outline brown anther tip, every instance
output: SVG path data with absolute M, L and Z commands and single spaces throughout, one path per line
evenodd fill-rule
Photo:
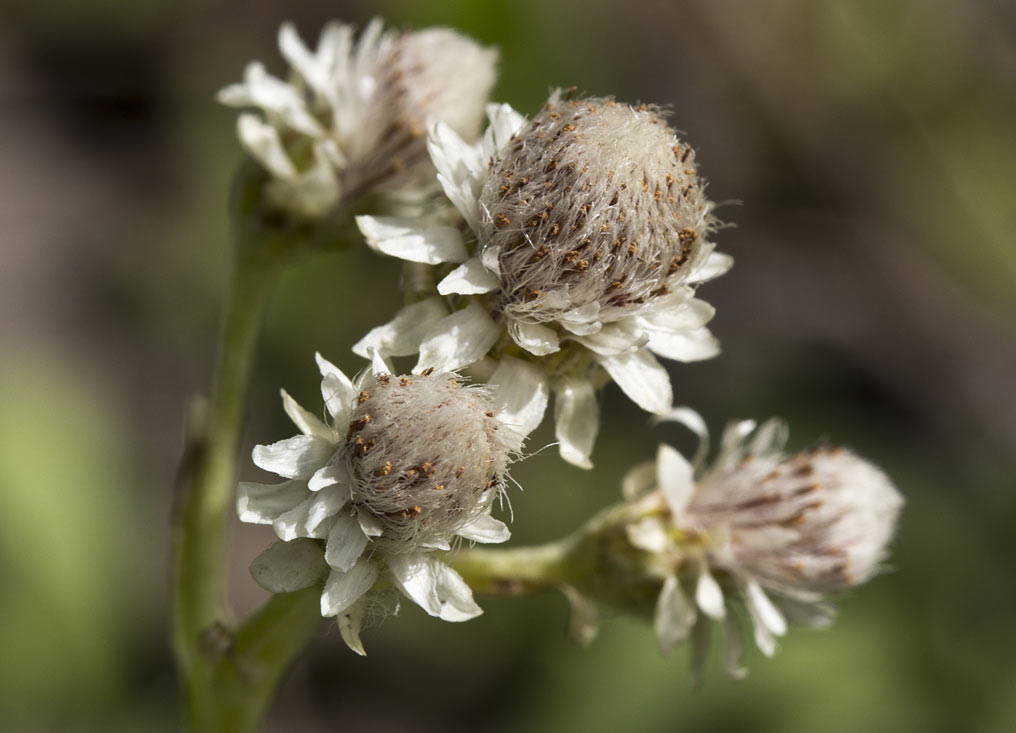
M 502 228 L 509 225 L 511 223 L 510 218 L 503 214 L 504 213 L 499 213 L 495 218 L 494 223 L 497 228 Z
M 371 422 L 371 417 L 369 414 L 365 414 L 350 424 L 350 429 L 349 427 L 350 434 L 361 431 Z
M 445 489 L 445 484 L 441 483 L 434 485 L 433 489 L 437 491 L 440 491 Z
M 408 386 L 412 384 L 411 380 L 404 376 L 399 378 L 399 384 L 403 387 Z
M 367 401 L 370 397 L 369 393 L 365 391 L 361 391 L 358 396 L 357 400 L 358 404 L 362 404 Z
M 434 367 L 429 367 L 425 369 L 420 373 L 424 376 L 428 376 L 432 375 L 434 371 Z
M 683 246 L 687 246 L 693 243 L 698 237 L 697 232 L 693 229 L 686 227 L 679 232 L 679 241 Z

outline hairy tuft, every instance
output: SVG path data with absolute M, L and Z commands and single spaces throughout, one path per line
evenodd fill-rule
M 382 522 L 384 533 L 376 540 L 388 552 L 411 551 L 423 544 L 447 541 L 462 527 L 490 510 L 492 502 L 502 489 L 508 464 L 521 445 L 521 437 L 497 419 L 488 387 L 463 385 L 458 375 L 445 373 L 399 377 L 381 374 L 366 378 L 352 414 L 344 451 L 354 478 L 352 493 L 353 504 L 367 509 Z
M 480 240 L 484 248 L 497 247 L 503 285 L 498 308 L 510 316 L 530 323 L 550 321 L 575 308 L 598 309 L 600 321 L 609 322 L 631 314 L 631 310 L 666 292 L 691 269 L 714 223 L 695 165 L 695 152 L 678 138 L 657 107 L 632 107 L 609 98 L 565 99 L 556 93 L 538 114 L 510 140 L 501 154 L 490 161 L 490 175 L 479 197 L 484 219 Z

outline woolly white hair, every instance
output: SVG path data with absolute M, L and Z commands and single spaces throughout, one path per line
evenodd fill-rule
M 351 418 L 344 449 L 337 452 L 352 470 L 352 504 L 368 509 L 385 528 L 376 541 L 387 552 L 409 551 L 447 537 L 488 511 L 501 490 L 511 455 L 521 447 L 521 436 L 498 421 L 494 409 L 489 387 L 461 384 L 457 375 L 448 373 L 394 377 L 384 373 L 374 375 L 362 384 Z
M 260 62 L 249 63 L 242 82 L 225 87 L 217 97 L 227 106 L 259 108 L 264 116 L 244 112 L 238 120 L 238 134 L 244 146 L 272 175 L 266 192 L 277 206 L 314 218 L 327 212 L 341 197 L 354 198 L 370 190 L 402 189 L 408 186 L 433 185 L 433 170 L 426 151 L 425 126 L 428 120 L 442 120 L 469 140 L 478 136 L 485 103 L 495 80 L 497 52 L 446 28 L 401 33 L 384 30 L 380 19 L 373 19 L 355 39 L 353 26 L 335 22 L 325 25 L 315 50 L 306 47 L 292 23 L 284 23 L 279 30 L 279 47 L 291 69 L 288 82 L 270 75 Z
M 390 36 L 383 41 L 372 71 L 374 90 L 351 140 L 350 161 L 362 160 L 361 166 L 351 165 L 346 171 L 346 187 L 363 190 L 375 184 L 405 185 L 410 178 L 433 177 L 433 171 L 426 149 L 425 125 L 428 119 L 441 119 L 468 140 L 479 136 L 485 102 L 494 83 L 497 51 L 479 45 L 467 37 L 447 28 L 432 28 Z
M 844 448 L 823 446 L 787 457 L 774 450 L 723 461 L 701 479 L 680 523 L 708 532 L 721 527 L 729 540 L 716 559 L 758 579 L 763 585 L 788 595 L 839 592 L 867 580 L 880 568 L 903 500 L 885 473 Z
M 609 98 L 563 99 L 559 93 L 552 96 L 541 112 L 513 136 L 502 153 L 490 161 L 490 173 L 479 198 L 484 223 L 479 238 L 483 249 L 497 251 L 503 285 L 498 297 L 500 309 L 511 317 L 533 323 L 551 321 L 567 310 L 597 307 L 602 323 L 622 319 L 655 297 L 666 293 L 691 267 L 714 223 L 701 181 L 696 174 L 694 150 L 679 140 L 657 107 L 632 107 Z

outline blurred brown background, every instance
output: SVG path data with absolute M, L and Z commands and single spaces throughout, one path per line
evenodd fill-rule
M 292 673 L 269 719 L 267 730 L 1007 731 L 1016 729 L 1016 538 L 1016 134 L 1016 5 L 1005 1 L 583 0 L 316 2 L 4 0 L 0 14 L 0 728 L 6 730 L 176 730 L 177 688 L 166 641 L 168 512 L 186 396 L 207 388 L 229 258 L 225 194 L 240 152 L 234 137 L 235 112 L 216 106 L 213 95 L 255 57 L 282 74 L 274 36 L 280 21 L 292 19 L 309 42 L 329 17 L 361 24 L 377 13 L 396 26 L 450 25 L 502 49 L 502 77 L 494 97 L 531 114 L 555 85 L 671 106 L 674 124 L 694 144 L 727 228 L 716 237 L 738 264 L 700 294 L 715 306 L 724 355 L 710 362 L 671 369 L 678 401 L 701 409 L 716 430 L 728 418 L 780 415 L 790 420 L 794 448 L 822 438 L 852 446 L 894 476 L 908 500 L 890 572 L 840 602 L 841 618 L 830 631 L 793 630 L 773 661 L 753 652 L 746 682 L 727 681 L 713 659 L 703 692 L 688 689 L 686 649 L 662 660 L 647 624 L 610 615 L 589 650 L 565 639 L 566 605 L 560 597 L 481 601 L 487 614 L 464 626 L 438 623 L 411 607 L 364 637 L 370 657 L 355 659 L 329 625 Z M 394 283 L 398 266 L 359 249 L 307 259 L 287 274 L 272 304 L 258 361 L 241 466 L 250 479 L 249 447 L 290 435 L 276 395 L 283 384 L 308 405 L 316 401 L 315 349 L 355 372 L 349 345 L 395 310 L 381 283 Z M 595 472 L 572 470 L 548 450 L 516 469 L 514 543 L 560 537 L 616 497 L 621 475 L 665 440 L 686 448 L 691 442 L 675 428 L 655 428 L 614 389 L 607 389 Z M 271 533 L 239 525 L 233 535 L 233 598 L 242 614 L 263 598 L 245 571 Z M 553 440 L 545 428 L 530 441 L 534 449 Z

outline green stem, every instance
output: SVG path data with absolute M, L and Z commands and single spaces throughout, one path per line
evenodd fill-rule
M 570 558 L 576 545 L 576 537 L 568 537 L 561 540 L 538 546 L 515 548 L 477 548 L 460 551 L 449 558 L 452 566 L 459 573 L 475 592 L 498 595 L 520 595 L 553 588 L 569 581 L 571 570 Z
M 228 619 L 224 591 L 224 581 L 227 529 L 234 496 L 235 465 L 254 350 L 267 300 L 285 261 L 277 252 L 267 252 L 248 241 L 238 245 L 233 280 L 226 308 L 214 397 L 203 433 L 193 437 L 193 462 L 190 473 L 182 478 L 176 524 L 173 588 L 173 635 L 174 647 L 191 699 L 199 692 L 194 688 L 207 682 L 209 664 L 215 659 L 203 649 L 202 637 L 208 629 L 225 624 Z
M 641 502 L 625 502 L 607 507 L 592 518 L 578 531 L 562 539 L 539 546 L 515 548 L 477 548 L 461 551 L 449 557 L 448 562 L 477 593 L 497 595 L 518 595 L 558 589 L 622 609 L 646 615 L 651 609 L 659 592 L 661 579 L 656 569 L 652 567 L 652 555 L 633 547 L 626 536 L 626 526 L 647 512 L 656 511 L 662 500 L 651 497 Z
M 283 674 L 313 637 L 321 624 L 320 605 L 321 588 L 317 585 L 297 592 L 274 595 L 242 625 L 203 681 L 207 684 L 192 699 L 191 718 L 193 730 L 238 733 L 254 730 L 270 703 Z

